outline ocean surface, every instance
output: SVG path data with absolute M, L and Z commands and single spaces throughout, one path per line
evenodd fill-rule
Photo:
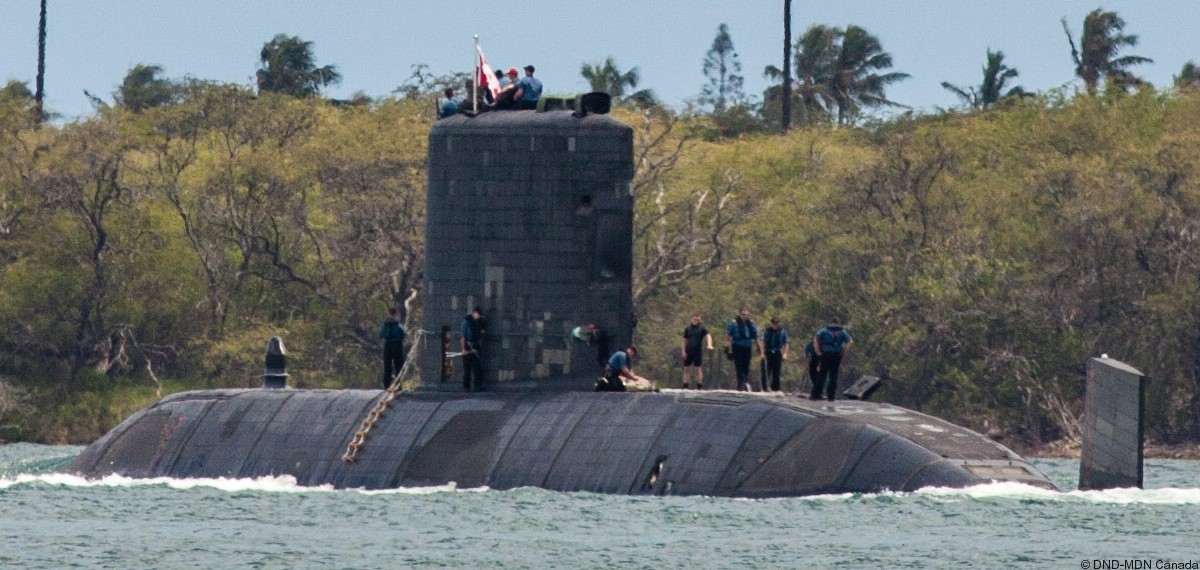
M 1074 491 L 1079 471 L 1075 460 L 1053 459 L 1033 461 L 1065 492 L 1055 492 L 1014 484 L 994 484 L 966 489 L 927 489 L 914 493 L 848 494 L 786 499 L 754 500 L 699 497 L 636 497 L 554 492 L 531 488 L 501 491 L 439 487 L 375 492 L 298 487 L 290 477 L 237 480 L 130 479 L 113 476 L 96 482 L 59 473 L 82 447 L 17 444 L 0 446 L 0 568 L 288 568 L 657 568 L 1172 568 L 1200 567 L 1200 461 L 1148 460 L 1145 468 L 1146 490 Z

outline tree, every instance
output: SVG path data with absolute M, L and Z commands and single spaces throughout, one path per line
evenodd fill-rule
M 161 66 L 137 64 L 127 72 L 121 86 L 114 95 L 116 103 L 131 111 L 136 112 L 170 103 L 175 99 L 179 90 L 171 81 L 159 77 L 163 70 Z
M 1072 56 L 1076 66 L 1076 75 L 1084 81 L 1089 95 L 1095 95 L 1100 81 L 1104 78 L 1106 89 L 1126 91 L 1131 87 L 1146 83 L 1128 70 L 1134 65 L 1153 62 L 1152 59 L 1139 56 L 1116 56 L 1123 46 L 1135 47 L 1139 36 L 1121 33 L 1126 23 L 1114 12 L 1104 12 L 1099 8 L 1086 15 L 1078 49 L 1065 17 L 1061 21 L 1071 47 Z
M 830 94 L 834 65 L 838 56 L 839 42 L 842 32 L 838 28 L 822 25 L 813 25 L 796 41 L 794 48 L 794 91 L 785 99 L 788 103 L 788 123 L 797 118 L 802 125 L 808 126 L 827 121 L 834 104 Z M 767 66 L 763 75 L 770 79 L 777 80 L 784 75 L 783 71 L 773 66 Z M 772 88 L 763 97 L 768 101 L 777 97 Z M 799 105 L 792 107 L 793 99 L 799 96 Z M 789 79 L 784 83 L 790 86 L 793 82 Z
M 470 100 L 471 94 L 464 92 L 464 86 L 472 81 L 472 74 L 468 72 L 458 72 L 442 75 L 435 75 L 429 68 L 428 64 L 414 64 L 410 66 L 411 72 L 407 80 L 391 92 L 405 99 L 426 101 L 434 97 L 441 97 L 445 88 L 452 88 L 465 99 Z
M 45 119 L 44 104 L 45 49 L 46 41 L 47 5 L 47 0 L 41 0 L 40 5 L 38 43 L 38 59 L 34 98 L 38 123 Z
M 1189 88 L 1193 89 L 1200 88 L 1200 70 L 1193 61 L 1188 61 L 1182 68 L 1179 75 L 1174 78 L 1174 84 L 1177 89 L 1182 89 Z
M 260 53 L 261 66 L 256 75 L 259 90 L 282 93 L 297 97 L 305 97 L 316 95 L 322 87 L 340 82 L 341 76 L 332 65 L 317 68 L 312 50 L 313 42 L 302 41 L 299 37 L 279 34 L 264 45 Z
M 587 80 L 592 91 L 608 93 L 617 103 L 627 97 L 640 104 L 652 104 L 657 100 L 651 90 L 634 91 L 640 80 L 640 73 L 638 67 L 634 67 L 622 73 L 611 55 L 603 63 L 594 65 L 585 63 L 581 67 L 581 76 Z
M 133 145 L 123 136 L 120 119 L 114 117 L 72 125 L 63 131 L 46 170 L 35 182 L 48 211 L 63 217 L 63 235 L 54 239 L 58 263 L 70 262 L 73 278 L 64 293 L 70 300 L 64 307 L 67 311 L 62 328 L 62 340 L 73 337 L 70 349 L 70 369 L 72 378 L 87 364 L 105 360 L 111 335 L 111 308 L 130 275 L 119 268 L 135 248 L 137 228 L 146 226 L 138 211 L 138 193 L 126 184 L 123 173 L 134 152 Z
M 892 67 L 892 56 L 883 50 L 878 39 L 859 26 L 851 25 L 841 35 L 841 44 L 829 84 L 830 94 L 837 106 L 838 124 L 843 125 L 851 124 L 860 114 L 862 107 L 903 106 L 886 98 L 885 90 L 886 86 L 909 77 L 905 72 L 876 73 Z
M 1004 56 L 1003 52 L 987 49 L 987 62 L 983 68 L 983 82 L 977 90 L 975 86 L 965 87 L 954 86 L 948 82 L 942 82 L 941 86 L 956 95 L 969 107 L 973 110 L 987 110 L 1003 98 L 1027 94 L 1021 86 L 1015 86 L 1005 92 L 1005 88 L 1008 81 L 1018 76 L 1018 71 L 1003 63 Z
M 713 111 L 717 113 L 724 112 L 729 106 L 738 105 L 745 98 L 742 89 L 744 77 L 740 75 L 741 65 L 726 23 L 721 23 L 711 48 L 707 53 L 704 63 L 704 73 L 710 83 L 703 88 L 703 100 L 713 106 Z
M 791 40 L 791 0 L 785 0 L 784 5 L 784 47 L 782 95 L 781 101 L 782 105 L 781 120 L 782 132 L 790 131 L 791 117 L 792 80 L 790 70 Z
M 0 99 L 23 101 L 30 101 L 34 100 L 34 94 L 29 89 L 26 83 L 16 80 L 11 80 L 2 88 L 0 88 Z
M 838 28 L 821 25 L 814 25 L 808 29 L 802 37 L 797 40 L 795 58 L 795 68 L 798 91 L 801 103 L 800 110 L 802 123 L 809 125 L 825 120 L 829 117 L 833 106 L 831 91 L 834 74 L 834 66 L 837 60 L 840 40 L 842 33 Z

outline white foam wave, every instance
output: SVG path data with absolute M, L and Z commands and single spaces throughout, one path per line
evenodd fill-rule
M 288 475 L 247 478 L 170 478 L 166 477 L 148 478 L 133 478 L 114 474 L 98 479 L 89 479 L 76 475 L 60 473 L 39 474 L 21 474 L 13 478 L 0 478 L 0 491 L 15 486 L 38 484 L 80 488 L 99 487 L 124 488 L 160 486 L 181 490 L 200 488 L 210 488 L 232 493 L 248 491 L 283 493 L 311 493 L 352 492 L 372 495 L 383 494 L 417 495 L 450 492 L 479 492 L 489 490 L 485 487 L 459 490 L 454 482 L 443 485 L 424 487 L 406 487 L 382 490 L 351 489 L 337 490 L 332 485 L 300 486 L 295 477 Z
M 1200 488 L 1156 488 L 1146 489 L 1128 488 L 1101 490 L 1090 490 L 1056 491 L 1014 482 L 997 482 L 965 488 L 945 488 L 933 487 L 916 490 L 916 495 L 952 500 L 973 499 L 977 500 L 996 499 L 1031 500 L 1054 502 L 1082 502 L 1102 504 L 1138 504 L 1183 505 L 1200 504 Z

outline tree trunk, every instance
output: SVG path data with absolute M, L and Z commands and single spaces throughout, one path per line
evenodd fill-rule
M 784 35 L 783 84 L 781 110 L 782 132 L 789 132 L 791 124 L 791 103 L 792 95 L 791 62 L 791 0 L 784 0 Z
M 39 31 L 38 34 L 38 54 L 37 71 L 35 85 L 35 104 L 36 120 L 38 124 L 42 123 L 45 117 L 44 110 L 44 85 L 45 63 L 46 27 L 47 17 L 47 0 L 41 0 L 40 5 Z

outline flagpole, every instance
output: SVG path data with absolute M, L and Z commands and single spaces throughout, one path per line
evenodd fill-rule
M 473 113 L 478 113 L 478 100 L 477 93 L 480 74 L 479 37 L 476 33 L 473 37 L 475 51 L 473 55 L 474 61 L 474 71 L 472 83 L 472 91 Z

